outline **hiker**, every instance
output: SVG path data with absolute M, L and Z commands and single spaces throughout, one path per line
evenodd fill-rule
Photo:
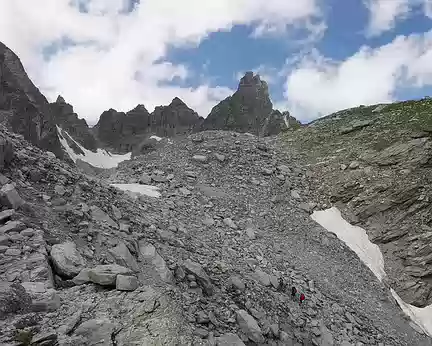
M 301 292 L 300 299 L 300 306 L 302 304 L 305 299 L 305 295 L 302 293 Z
M 295 298 L 297 291 L 296 287 L 293 286 L 291 291 L 292 297 L 293 298 Z

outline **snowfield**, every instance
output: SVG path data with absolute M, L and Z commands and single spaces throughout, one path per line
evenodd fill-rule
M 130 193 L 148 196 L 157 198 L 161 197 L 158 187 L 150 185 L 134 184 L 111 184 L 111 186 L 115 187 L 123 191 L 132 192 Z
M 344 220 L 340 212 L 335 206 L 329 209 L 321 211 L 316 211 L 310 216 L 313 220 L 322 226 L 328 231 L 335 234 L 338 238 L 346 243 L 371 270 L 381 282 L 386 275 L 384 269 L 384 260 L 381 252 L 378 246 L 370 242 L 365 230 L 359 227 L 352 225 Z M 410 317 L 413 323 L 422 331 L 426 334 L 432 337 L 432 304 L 424 308 L 419 308 L 406 303 L 401 299 L 392 288 L 391 293 L 405 314 Z
M 59 139 L 61 144 L 66 152 L 69 156 L 75 163 L 79 159 L 95 167 L 100 168 L 108 169 L 117 167 L 119 163 L 123 161 L 130 160 L 132 153 L 128 153 L 123 155 L 112 154 L 107 151 L 103 149 L 97 149 L 97 152 L 93 152 L 85 148 L 73 139 L 68 133 L 57 126 L 57 130 Z M 74 151 L 69 145 L 67 141 L 64 137 L 65 135 L 77 145 L 84 153 L 84 155 L 80 154 L 76 154 Z

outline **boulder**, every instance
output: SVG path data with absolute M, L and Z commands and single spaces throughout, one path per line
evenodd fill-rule
M 204 270 L 201 265 L 192 261 L 189 259 L 185 261 L 183 265 L 186 273 L 194 275 L 196 278 L 198 283 L 203 287 L 206 294 L 208 295 L 212 295 L 213 293 L 213 286 L 209 277 Z
M 52 246 L 50 253 L 52 260 L 54 268 L 57 274 L 66 278 L 72 278 L 80 273 L 80 272 L 85 266 L 85 262 L 83 258 L 77 249 L 75 243 L 69 241 L 61 244 L 56 244 Z
M 120 291 L 133 291 L 138 288 L 138 281 L 136 277 L 135 276 L 117 275 L 116 282 L 116 289 Z
M 151 176 L 145 173 L 143 173 L 140 178 L 139 181 L 140 184 L 149 185 L 152 183 L 152 180 Z
M 115 228 L 119 228 L 118 227 L 117 223 L 112 220 L 103 210 L 96 206 L 93 206 L 89 209 L 91 210 L 91 214 L 93 221 L 105 225 Z
M 160 256 L 155 247 L 151 244 L 147 244 L 144 242 L 140 242 L 140 252 L 145 262 L 149 263 L 154 269 L 158 274 L 162 280 L 169 283 L 173 281 L 173 275 L 171 271 L 167 266 L 165 260 Z
M 233 287 L 243 292 L 246 288 L 244 282 L 237 276 L 231 276 L 228 281 L 228 286 Z
M 78 326 L 74 333 L 75 335 L 83 337 L 85 340 L 85 345 L 92 346 L 112 346 L 112 335 L 115 330 L 115 326 L 110 320 L 106 319 L 92 319 L 85 322 Z
M 9 208 L 16 209 L 23 205 L 25 203 L 24 201 L 19 195 L 14 186 L 15 185 L 9 184 L 5 184 L 0 190 L 0 203 L 5 206 Z
M 108 250 L 108 251 L 114 258 L 116 263 L 121 266 L 128 268 L 134 271 L 134 272 L 138 272 L 139 271 L 139 267 L 137 262 L 133 255 L 130 252 L 127 246 L 122 242 L 120 242 L 117 246 L 113 248 Z
M 255 279 L 263 285 L 267 287 L 271 285 L 270 276 L 266 273 L 258 269 L 257 269 L 254 274 Z
M 216 339 L 216 345 L 219 346 L 245 346 L 245 345 L 241 339 L 239 338 L 237 334 L 231 333 L 227 333 L 217 338 Z
M 133 273 L 130 269 L 114 264 L 109 264 L 107 265 L 98 265 L 92 268 L 84 268 L 72 281 L 78 285 L 90 282 L 104 286 L 110 286 L 114 287 L 116 284 L 116 279 L 118 274 L 124 275 L 128 275 Z
M 247 337 L 252 341 L 256 343 L 264 343 L 264 338 L 261 329 L 255 319 L 244 310 L 238 310 L 236 313 L 236 319 L 238 323 L 240 328 Z

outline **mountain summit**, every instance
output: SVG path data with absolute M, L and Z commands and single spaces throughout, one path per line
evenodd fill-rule
M 286 125 L 281 113 L 273 113 L 273 105 L 270 99 L 268 87 L 267 83 L 261 79 L 259 75 L 254 75 L 253 72 L 247 72 L 240 80 L 237 91 L 231 96 L 227 98 L 214 107 L 209 115 L 205 120 L 201 128 L 203 130 L 230 130 L 242 132 L 249 132 L 261 135 L 269 135 L 276 134 L 286 129 Z

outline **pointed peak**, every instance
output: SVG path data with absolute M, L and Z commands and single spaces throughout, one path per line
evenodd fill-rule
M 60 95 L 59 94 L 56 100 L 56 103 L 60 103 L 62 104 L 66 103 L 65 99 Z
M 170 106 L 186 106 L 186 105 L 180 98 L 176 97 L 171 101 Z
M 138 104 L 137 106 L 127 113 L 133 112 L 148 113 L 149 113 L 145 106 L 142 104 Z

